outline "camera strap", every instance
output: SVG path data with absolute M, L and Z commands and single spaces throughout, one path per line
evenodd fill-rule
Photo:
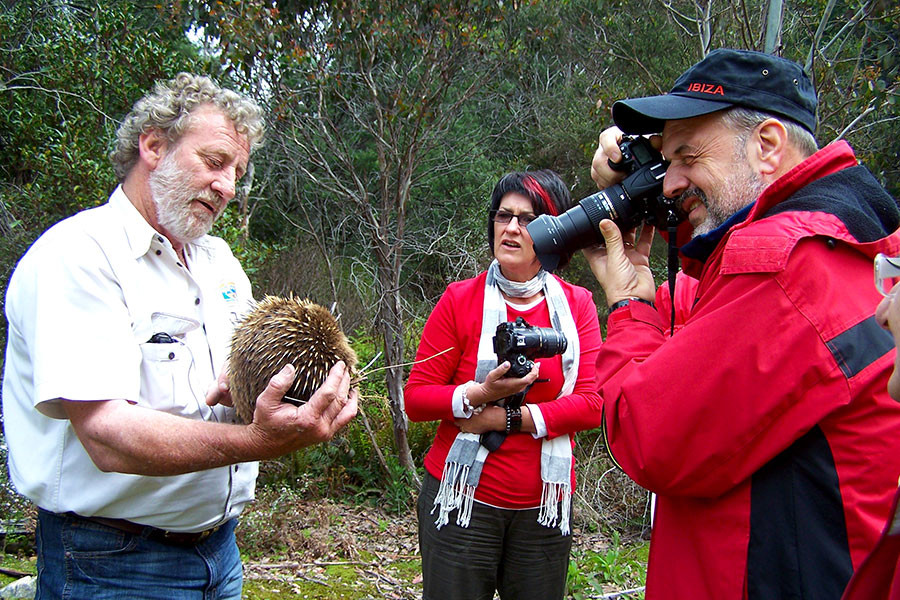
M 670 207 L 667 214 L 668 251 L 667 258 L 668 284 L 671 302 L 671 312 L 670 335 L 674 335 L 676 319 L 675 296 L 676 279 L 679 268 L 679 248 L 677 244 L 677 239 L 678 217 L 674 209 Z

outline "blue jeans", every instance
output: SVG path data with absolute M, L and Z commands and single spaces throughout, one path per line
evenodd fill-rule
M 228 522 L 204 541 L 192 547 L 180 547 L 149 540 L 141 536 L 70 516 L 56 514 L 40 509 L 36 534 L 36 546 L 38 579 L 35 600 L 63 599 L 72 600 L 240 600 L 242 589 L 242 567 L 234 536 L 235 518 Z

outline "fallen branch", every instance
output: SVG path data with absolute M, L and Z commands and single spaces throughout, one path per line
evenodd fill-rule
M 293 569 L 300 568 L 302 565 L 298 562 L 288 562 L 286 563 L 250 563 L 246 564 L 246 568 L 255 568 L 267 570 L 270 569 Z
M 319 566 L 328 566 L 351 565 L 367 565 L 371 563 L 363 561 L 316 561 L 312 564 Z
M 640 587 L 624 590 L 603 595 L 595 597 L 598 600 L 610 600 L 643 592 L 645 591 L 645 586 L 640 586 Z
M 3 575 L 16 578 L 20 578 L 27 577 L 33 575 L 32 573 L 23 572 L 11 569 L 5 568 L 0 567 L 0 575 Z

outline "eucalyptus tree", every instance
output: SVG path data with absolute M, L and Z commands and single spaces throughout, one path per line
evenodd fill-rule
M 421 265 L 424 257 L 438 252 L 459 271 L 475 271 L 468 238 L 481 235 L 468 209 L 475 199 L 433 193 L 447 188 L 484 194 L 484 181 L 448 187 L 448 176 L 471 182 L 466 170 L 483 171 L 479 156 L 508 119 L 502 98 L 497 97 L 494 86 L 506 54 L 515 51 L 516 40 L 498 34 L 504 10 L 501 3 L 486 1 L 422 2 L 349 0 L 341 2 L 243 2 L 240 14 L 220 9 L 216 3 L 200 3 L 200 16 L 236 77 L 246 78 L 269 108 L 271 125 L 265 165 L 258 165 L 255 179 L 264 179 L 267 197 L 280 199 L 280 216 L 311 236 L 336 278 L 351 279 L 354 288 L 371 306 L 371 324 L 380 337 L 396 448 L 401 465 L 412 469 L 403 399 L 409 311 L 403 294 L 409 290 L 408 264 Z
M 94 2 L 71 0 L 33 0 L 0 3 L 0 290 L 4 290 L 12 268 L 29 243 L 49 225 L 81 209 L 105 202 L 116 181 L 107 157 L 119 120 L 156 79 L 170 77 L 179 71 L 206 68 L 180 28 L 172 26 L 152 1 L 101 0 Z M 5 349 L 6 321 L 0 309 L 0 360 Z
M 715 47 L 732 47 L 772 52 L 803 64 L 813 79 L 819 98 L 819 122 L 816 134 L 822 144 L 843 138 L 848 140 L 892 193 L 900 194 L 900 171 L 898 167 L 896 138 L 900 133 L 900 4 L 875 0 L 840 1 L 834 0 L 639 0 L 618 5 L 616 10 L 593 13 L 588 30 L 595 33 L 596 44 L 590 44 L 593 65 L 608 69 L 607 89 L 628 90 L 617 97 L 664 93 L 676 76 Z

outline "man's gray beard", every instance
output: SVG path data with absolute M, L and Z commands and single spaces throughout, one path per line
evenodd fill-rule
M 193 242 L 209 232 L 218 214 L 210 218 L 199 218 L 192 212 L 192 200 L 200 198 L 215 206 L 217 201 L 209 197 L 211 192 L 194 190 L 191 185 L 191 174 L 177 164 L 173 152 L 169 151 L 163 156 L 156 169 L 149 174 L 149 184 L 157 212 L 157 224 L 181 243 Z
M 756 200 L 767 187 L 766 183 L 742 161 L 736 161 L 735 166 L 740 168 L 725 178 L 721 193 L 723 198 L 715 198 L 716 202 L 710 203 L 708 196 L 700 190 L 696 189 L 687 191 L 685 195 L 695 194 L 700 197 L 707 211 L 707 218 L 693 230 L 692 237 L 709 233 L 723 224 L 733 215 Z

